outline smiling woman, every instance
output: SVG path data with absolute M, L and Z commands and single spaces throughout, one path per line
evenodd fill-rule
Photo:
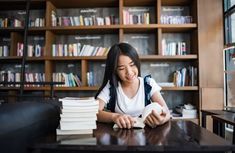
M 107 56 L 105 72 L 103 82 L 101 86 L 96 95 L 96 97 L 99 102 L 100 107 L 99 108 L 98 121 L 105 122 L 113 122 L 117 124 L 119 128 L 133 128 L 135 121 L 135 117 L 141 116 L 143 111 L 145 107 L 145 92 L 144 79 L 140 75 L 140 61 L 136 49 L 127 43 L 119 43 L 112 46 Z M 165 102 L 160 93 L 161 87 L 150 77 L 148 81 L 151 87 L 150 92 L 150 97 L 152 102 L 156 102 L 164 108 L 162 113 L 158 114 L 157 112 L 153 111 L 147 116 L 144 122 L 148 125 L 152 127 L 163 124 L 170 119 L 170 114 L 167 106 Z M 107 106 L 108 111 L 103 110 Z

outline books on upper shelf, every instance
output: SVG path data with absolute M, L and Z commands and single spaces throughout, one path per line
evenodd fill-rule
M 193 86 L 197 85 L 197 68 L 193 66 L 190 66 L 186 68 L 185 67 L 181 69 L 174 72 L 173 77 L 173 81 L 175 85 L 175 86 L 179 87 L 188 86 Z
M 75 97 L 65 97 L 58 100 L 62 102 L 61 114 L 60 115 L 61 119 L 60 122 L 60 126 L 56 131 L 58 136 L 59 135 L 82 134 L 91 134 L 93 129 L 96 129 L 96 122 L 97 118 L 96 114 L 98 113 L 98 109 L 99 105 L 98 106 L 98 101 L 95 100 L 94 97 L 85 97 L 81 98 Z
M 162 9 L 162 14 L 160 19 L 162 24 L 183 24 L 192 23 L 192 17 L 189 12 L 190 8 L 189 7 L 181 6 L 163 6 Z
M 172 42 L 167 42 L 166 39 L 162 39 L 162 55 L 168 56 L 167 55 L 173 56 L 178 55 L 184 55 L 188 54 L 185 52 L 187 51 L 186 42 L 178 42 L 170 41 Z
M 119 23 L 118 12 L 118 8 L 113 7 L 111 8 L 81 8 L 72 9 L 74 8 L 66 9 L 61 9 L 53 10 L 51 13 L 51 21 L 52 26 L 91 26 L 110 25 L 114 25 Z
M 52 56 L 85 56 L 106 56 L 108 54 L 110 47 L 104 47 L 98 46 L 98 47 L 90 45 L 78 43 L 72 43 L 68 44 L 52 44 Z
M 154 8 L 152 7 L 125 7 L 123 11 L 123 23 L 124 25 L 139 24 L 148 24 L 156 22 L 154 20 Z M 152 14 L 152 18 L 151 16 Z

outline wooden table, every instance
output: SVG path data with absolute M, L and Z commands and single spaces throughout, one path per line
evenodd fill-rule
M 224 123 L 231 124 L 233 127 L 233 144 L 235 144 L 235 113 L 231 114 L 233 115 L 229 114 L 217 115 L 212 115 L 213 123 L 213 132 L 219 135 L 221 135 L 221 128 L 223 127 Z
M 152 152 L 196 152 L 225 152 L 235 150 L 235 146 L 230 142 L 207 130 L 190 121 L 177 120 L 171 121 L 163 125 L 153 129 L 146 126 L 144 129 L 113 129 L 111 124 L 97 123 L 97 129 L 93 131 L 93 135 L 79 135 L 63 136 L 63 137 L 52 134 L 45 138 L 40 139 L 39 141 L 35 142 L 31 149 L 34 151 L 43 153 L 46 152 L 67 152 L 99 152 L 112 153 L 119 152 L 117 153 L 126 152 L 145 152 L 143 153 Z
M 206 128 L 206 117 L 210 115 L 210 116 L 215 115 L 223 115 L 228 114 L 232 114 L 234 113 L 224 110 L 201 110 L 202 114 L 201 118 L 202 120 L 202 127 Z

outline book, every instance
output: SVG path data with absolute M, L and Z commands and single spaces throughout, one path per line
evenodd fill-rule
M 78 135 L 83 134 L 92 134 L 93 132 L 93 130 L 91 129 L 75 130 L 66 130 L 56 129 L 57 136 L 58 135 L 71 135 L 80 134 Z
M 151 104 L 147 105 L 144 109 L 142 113 L 142 117 L 141 118 L 139 117 L 135 118 L 135 122 L 133 126 L 133 128 L 144 128 L 145 126 L 144 122 L 146 118 L 152 111 L 153 110 L 154 110 L 159 114 L 161 114 L 163 110 L 162 106 L 160 105 L 156 102 L 152 102 Z M 114 124 L 113 128 L 119 128 L 117 124 Z
M 93 106 L 98 106 L 98 102 L 93 98 L 95 97 L 86 97 L 82 98 L 74 97 L 64 97 L 66 98 L 62 98 L 58 100 L 62 102 L 62 106 L 78 106 L 82 107 Z
M 60 121 L 60 129 L 63 130 L 80 130 L 85 129 L 83 130 L 87 129 L 85 130 L 92 129 L 96 129 L 96 122 L 92 122 L 88 120 L 86 121 Z

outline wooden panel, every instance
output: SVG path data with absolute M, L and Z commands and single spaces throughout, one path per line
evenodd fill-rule
M 51 57 L 52 55 L 52 44 L 53 44 L 55 39 L 55 35 L 50 31 L 46 31 L 46 38 L 45 47 L 44 56 L 49 57 L 47 56 Z
M 83 76 L 81 76 L 82 82 L 82 86 L 87 86 L 87 79 L 88 65 L 88 61 L 84 60 L 82 60 L 81 65 L 82 63 L 81 67 L 81 71 L 82 71 L 81 75 Z
M 11 35 L 11 43 L 10 52 L 10 56 L 16 56 L 17 54 L 17 43 L 23 43 L 23 38 L 21 34 L 16 32 L 12 32 Z
M 224 99 L 224 93 L 223 88 L 202 88 L 201 91 L 201 99 L 202 101 L 201 105 L 201 109 L 210 109 L 208 110 L 215 109 L 223 109 Z
M 223 109 L 224 99 L 223 100 L 224 96 L 223 88 L 202 88 L 201 91 L 201 109 L 208 110 L 218 109 L 221 110 Z M 208 130 L 212 131 L 212 126 L 213 122 L 212 121 L 211 116 L 208 116 L 207 119 L 206 126 Z
M 123 29 L 119 29 L 119 42 L 123 42 L 124 38 L 124 30 Z
M 162 29 L 158 29 L 157 41 L 156 45 L 157 43 L 158 55 L 163 55 L 162 46 Z
M 47 1 L 46 12 L 46 21 L 45 19 L 46 23 L 47 28 L 49 25 L 50 27 L 52 22 L 51 19 L 51 13 L 53 9 L 55 12 L 56 9 L 54 5 L 49 1 Z
M 123 0 L 119 0 L 119 24 L 122 25 L 123 23 L 123 8 L 124 8 L 123 4 Z
M 199 62 L 199 72 L 200 86 L 203 87 L 223 87 L 223 60 L 222 56 L 223 44 L 223 8 L 222 1 L 220 0 L 198 0 L 198 28 Z M 213 10 L 213 13 L 210 11 Z

